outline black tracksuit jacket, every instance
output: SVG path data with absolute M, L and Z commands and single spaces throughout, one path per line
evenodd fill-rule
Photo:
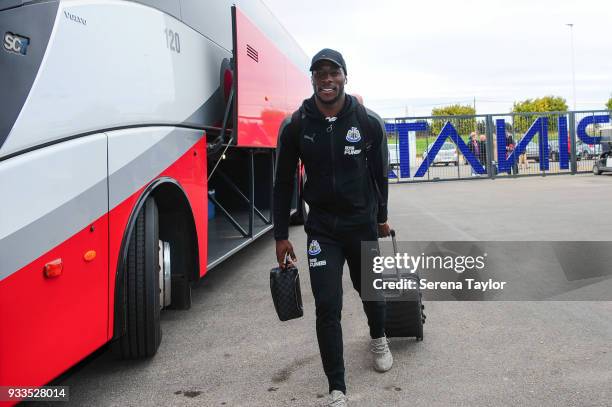
M 300 109 L 302 117 L 301 135 L 292 130 L 290 116 L 281 125 L 279 132 L 273 196 L 274 226 L 274 236 L 276 240 L 288 239 L 288 224 L 298 158 L 304 164 L 306 176 L 303 197 L 311 208 L 306 226 L 307 234 L 314 228 L 325 228 L 317 231 L 333 234 L 376 222 L 382 223 L 387 221 L 388 175 L 388 153 L 386 133 L 382 119 L 372 111 L 367 110 L 370 127 L 376 133 L 364 137 L 365 129 L 361 129 L 355 110 L 359 102 L 352 96 L 346 95 L 345 105 L 333 122 L 323 116 L 316 106 L 314 96 L 304 101 Z M 366 139 L 371 146 L 366 156 Z M 372 180 L 374 176 L 379 192 Z M 368 166 L 372 168 L 371 175 Z

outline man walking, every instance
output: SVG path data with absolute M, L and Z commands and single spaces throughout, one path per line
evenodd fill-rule
M 377 241 L 378 236 L 388 236 L 391 230 L 387 222 L 388 169 L 388 153 L 384 124 L 379 116 L 363 107 L 356 98 L 344 92 L 347 71 L 345 61 L 339 52 L 324 48 L 313 57 L 310 68 L 314 95 L 302 103 L 298 111 L 284 121 L 279 131 L 273 203 L 277 261 L 282 268 L 288 255 L 295 262 L 296 257 L 288 236 L 289 216 L 298 159 L 304 164 L 306 179 L 302 196 L 310 208 L 305 224 L 310 279 L 316 307 L 316 332 L 324 370 L 328 380 L 331 406 L 345 406 L 347 402 L 344 369 L 342 332 L 340 323 L 342 304 L 342 272 L 345 259 L 348 265 L 353 286 L 361 295 L 361 241 Z M 385 334 L 384 324 L 386 307 L 384 300 L 363 302 L 372 340 L 370 344 L 376 371 L 384 372 L 391 368 L 393 360 Z

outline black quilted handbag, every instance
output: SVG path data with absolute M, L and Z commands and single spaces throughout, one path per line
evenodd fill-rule
M 276 311 L 280 320 L 285 321 L 302 317 L 303 313 L 302 302 L 298 269 L 288 263 L 284 269 L 279 267 L 275 268 L 270 271 L 270 287 L 273 300 Z

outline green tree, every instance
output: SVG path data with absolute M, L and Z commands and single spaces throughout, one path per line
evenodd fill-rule
M 611 110 L 612 110 L 612 95 L 608 100 L 605 106 L 606 106 L 606 109 Z
M 474 107 L 467 105 L 454 104 L 448 106 L 432 109 L 431 116 L 437 117 L 444 116 L 443 118 L 437 119 L 436 118 L 432 119 L 431 130 L 434 137 L 438 135 L 446 122 L 450 121 L 456 129 L 460 135 L 465 136 L 469 134 L 472 131 L 476 130 L 476 122 L 475 118 L 452 118 L 447 116 L 456 116 L 475 115 L 476 113 Z
M 518 102 L 514 102 L 512 110 L 513 113 L 536 113 L 562 111 L 567 111 L 568 107 L 565 99 L 561 97 L 549 95 L 540 98 L 530 99 Z M 520 132 L 525 132 L 538 115 L 521 115 L 519 116 L 515 116 L 514 123 L 516 130 Z M 551 129 L 556 129 L 556 118 L 548 122 Z
M 514 102 L 512 112 L 544 112 L 563 111 L 567 111 L 568 107 L 565 99 L 561 97 L 549 95 L 551 96 L 545 96 L 541 98 L 529 99 L 519 102 Z
M 456 104 L 438 108 L 433 108 L 431 115 L 434 116 L 445 116 L 466 115 L 474 115 L 475 111 L 474 107 L 467 105 L 463 105 Z

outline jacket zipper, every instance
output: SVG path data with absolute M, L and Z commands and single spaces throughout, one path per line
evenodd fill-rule
M 336 193 L 335 165 L 334 160 L 335 153 L 334 148 L 334 133 L 333 122 L 330 122 L 328 128 L 327 126 L 327 131 L 329 135 L 330 139 L 331 160 L 332 191 L 332 195 L 334 202 L 337 202 Z M 337 226 L 337 221 L 338 219 L 337 215 L 334 215 L 333 222 L 333 230 L 335 233 Z

